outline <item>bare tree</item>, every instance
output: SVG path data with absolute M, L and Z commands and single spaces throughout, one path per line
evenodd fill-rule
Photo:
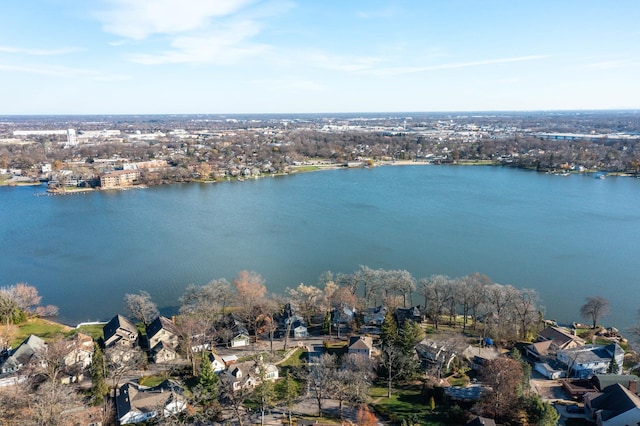
M 105 349 L 104 354 L 104 358 L 107 374 L 111 382 L 111 388 L 115 390 L 118 388 L 122 380 L 128 375 L 144 367 L 145 363 L 145 357 L 143 352 L 137 347 L 132 348 L 114 345 Z
M 194 315 L 183 314 L 176 317 L 175 326 L 179 335 L 179 349 L 184 357 L 191 363 L 193 377 L 197 374 L 197 368 L 198 356 L 195 354 L 202 351 L 211 346 L 211 338 L 207 335 L 209 328 L 207 324 L 201 319 Z
M 524 341 L 526 339 L 530 329 L 535 324 L 539 317 L 539 313 L 538 308 L 539 298 L 536 291 L 532 289 L 520 289 L 514 303 L 514 309 L 519 321 L 521 337 Z
M 18 305 L 16 301 L 10 291 L 6 288 L 0 288 L 0 318 L 5 324 L 7 326 L 13 322 L 18 312 Z
M 245 310 L 248 310 L 254 306 L 260 304 L 266 293 L 265 281 L 258 273 L 244 270 L 238 273 L 238 275 L 234 278 L 233 283 L 236 289 L 238 306 Z
M 192 285 L 188 286 L 184 294 L 181 298 L 181 313 L 195 315 L 213 324 L 218 320 L 220 316 L 225 314 L 226 307 L 230 304 L 233 296 L 230 283 L 225 278 L 210 281 L 210 282 L 203 286 L 198 286 Z
M 124 298 L 126 307 L 132 317 L 138 320 L 147 326 L 159 316 L 159 312 L 156 304 L 152 301 L 149 293 L 145 291 L 142 291 L 138 294 L 125 294 Z
M 239 426 L 243 426 L 246 415 L 244 407 L 244 402 L 250 394 L 247 388 L 241 387 L 238 389 L 234 389 L 234 376 L 228 371 L 219 375 L 220 381 L 220 391 L 221 403 L 226 406 L 231 408 L 238 421 Z
M 21 282 L 14 285 L 9 288 L 17 304 L 19 309 L 26 312 L 30 312 L 34 308 L 40 304 L 42 297 L 38 293 L 37 289 L 33 286 L 26 283 Z
M 469 303 L 469 307 L 472 314 L 473 329 L 475 330 L 478 322 L 478 318 L 480 314 L 481 307 L 485 304 L 486 298 L 486 289 L 494 283 L 485 275 L 479 274 L 477 272 L 468 277 L 467 282 L 470 288 Z
M 450 280 L 449 277 L 442 275 L 434 275 L 427 279 L 420 279 L 420 286 L 424 296 L 425 302 L 425 309 L 428 315 L 432 320 L 435 328 L 437 331 L 440 321 L 440 317 L 443 313 L 447 302 L 448 288 L 450 284 Z
M 264 284 L 264 280 L 258 273 L 251 271 L 242 271 L 234 278 L 233 283 L 236 289 L 237 305 L 240 309 L 238 314 L 250 325 L 251 325 L 254 331 L 255 340 L 257 340 L 258 331 L 257 322 L 258 318 L 263 314 L 263 306 L 266 293 L 266 288 Z
M 309 388 L 318 406 L 318 415 L 322 416 L 323 401 L 328 398 L 331 393 L 331 388 L 333 381 L 333 372 L 336 368 L 336 356 L 324 353 L 309 366 L 309 371 L 307 377 Z
M 302 283 L 293 289 L 287 289 L 287 292 L 296 311 L 301 312 L 308 326 L 312 326 L 311 322 L 314 315 L 320 312 L 320 303 L 323 293 L 319 288 L 311 285 L 308 286 Z
M 609 304 L 608 300 L 600 296 L 594 296 L 592 297 L 588 297 L 585 299 L 585 303 L 580 309 L 580 313 L 583 318 L 592 320 L 592 328 L 596 328 L 598 322 L 601 318 L 609 313 Z

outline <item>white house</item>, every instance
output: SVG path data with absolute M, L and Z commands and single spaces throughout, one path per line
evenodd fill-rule
M 183 388 L 175 382 L 171 380 L 166 380 L 157 386 L 152 388 L 147 388 L 131 383 L 127 383 L 120 388 L 120 392 L 116 398 L 116 402 L 117 418 L 120 424 L 131 424 L 144 422 L 159 415 L 166 417 L 176 414 L 185 410 L 187 406 L 186 401 L 183 395 Z
M 299 325 L 293 329 L 293 334 L 294 338 L 301 338 L 308 337 L 308 331 L 307 327 L 301 324 Z
M 216 373 L 223 371 L 226 367 L 226 366 L 225 362 L 221 356 L 214 352 L 209 353 L 209 359 L 212 365 L 212 370 Z
M 240 332 L 233 337 L 230 342 L 231 347 L 239 347 L 248 346 L 250 342 L 250 339 L 248 334 L 243 332 Z
M 371 337 L 367 336 L 352 336 L 349 343 L 348 350 L 348 355 L 361 355 L 367 358 L 371 358 L 371 353 L 373 345 Z
M 597 374 L 603 374 L 608 372 L 612 364 L 613 357 L 617 366 L 617 371 L 612 371 L 613 374 L 619 374 L 623 365 L 624 355 L 624 350 L 615 343 L 605 346 L 592 344 L 564 350 L 558 350 L 557 355 L 557 360 L 566 366 L 569 371 L 571 377 L 584 378 L 589 378 Z

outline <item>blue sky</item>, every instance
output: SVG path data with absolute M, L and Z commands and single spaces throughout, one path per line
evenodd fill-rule
M 0 114 L 268 113 L 600 109 L 640 109 L 640 1 L 634 0 L 476 0 L 30 0 L 0 2 Z

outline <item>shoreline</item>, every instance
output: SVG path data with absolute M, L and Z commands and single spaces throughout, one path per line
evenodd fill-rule
M 371 168 L 390 166 L 440 166 L 481 167 L 510 167 L 505 165 L 496 163 L 490 160 L 463 160 L 453 163 L 434 163 L 429 161 L 409 160 L 386 160 L 375 162 L 369 166 L 365 164 L 354 166 L 336 163 L 326 164 L 308 164 L 297 166 L 291 166 L 293 171 L 273 174 L 263 174 L 246 178 L 238 177 L 229 177 L 221 179 L 207 180 L 195 180 L 183 182 L 172 182 L 153 185 L 141 184 L 103 189 L 99 187 L 91 188 L 70 187 L 63 190 L 50 189 L 41 194 L 33 194 L 41 196 L 68 195 L 87 193 L 98 191 L 122 191 L 134 189 L 147 189 L 151 187 L 187 183 L 212 184 L 228 182 L 254 180 L 294 175 L 300 173 L 309 173 L 330 170 Z M 569 171 L 548 170 L 544 171 L 519 167 L 512 167 L 515 169 L 526 170 L 535 172 L 562 176 L 573 175 L 601 174 L 605 177 L 619 177 L 640 178 L 640 176 L 625 172 L 605 172 L 597 170 Z M 43 185 L 43 182 L 23 181 L 8 181 L 0 181 L 0 187 L 32 186 L 34 187 Z

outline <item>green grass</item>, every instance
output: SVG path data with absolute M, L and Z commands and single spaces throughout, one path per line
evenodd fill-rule
M 296 171 L 301 172 L 310 172 L 320 170 L 320 167 L 312 165 L 308 165 L 306 166 L 296 166 L 295 169 Z
M 149 376 L 144 376 L 139 379 L 138 378 L 138 383 L 143 386 L 152 387 L 156 386 L 160 384 L 165 381 L 166 377 L 163 375 L 153 375 Z
M 89 325 L 83 326 L 77 329 L 77 331 L 90 336 L 95 340 L 99 339 L 99 338 L 103 337 L 103 331 L 104 325 L 102 324 L 97 324 L 95 325 Z
M 447 377 L 447 382 L 452 386 L 464 387 L 468 385 L 470 380 L 468 376 L 465 374 L 463 374 L 458 377 L 454 375 Z
M 417 420 L 420 425 L 441 425 L 446 424 L 446 414 L 444 404 L 441 408 L 436 405 L 436 409 L 433 412 L 428 405 L 428 401 L 425 401 L 422 395 L 420 386 L 415 385 L 397 389 L 393 389 L 391 398 L 386 398 L 387 392 L 386 387 L 372 387 L 370 390 L 370 395 L 373 401 L 372 405 L 378 413 L 387 417 L 394 422 L 404 418 Z
M 28 320 L 28 321 L 18 325 L 18 333 L 11 343 L 11 347 L 16 348 L 31 334 L 35 335 L 47 341 L 52 339 L 59 335 L 68 336 L 75 334 L 75 330 L 67 326 L 61 324 L 55 323 L 39 318 L 33 318 Z
M 289 367 L 294 367 L 301 366 L 306 358 L 306 353 L 300 348 L 294 351 L 289 358 L 288 358 L 278 366 L 284 368 Z

